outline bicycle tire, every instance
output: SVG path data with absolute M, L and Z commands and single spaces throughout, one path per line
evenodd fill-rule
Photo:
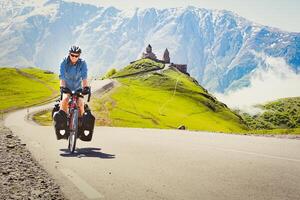
M 71 112 L 70 120 L 71 124 L 70 122 L 70 134 L 68 139 L 69 145 L 68 143 L 68 148 L 71 153 L 74 153 L 76 147 L 76 143 L 78 132 L 78 109 L 74 109 L 72 113 Z

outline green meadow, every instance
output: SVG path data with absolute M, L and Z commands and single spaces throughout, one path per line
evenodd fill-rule
M 52 115 L 52 110 L 43 110 L 43 111 L 36 113 L 38 114 L 33 115 L 32 119 L 40 125 L 45 126 L 50 126 L 54 123 L 52 123 L 52 118 L 51 113 Z
M 246 113 L 237 113 L 229 109 L 226 105 L 219 101 L 205 90 L 195 79 L 180 72 L 174 68 L 165 68 L 161 63 L 157 63 L 148 59 L 142 59 L 125 67 L 118 71 L 111 68 L 103 78 L 112 78 L 118 82 L 118 85 L 108 92 L 97 96 L 92 96 L 90 106 L 96 118 L 96 124 L 101 126 L 124 127 L 158 128 L 165 129 L 176 129 L 181 126 L 185 126 L 189 130 L 209 131 L 229 133 L 248 134 L 300 134 L 300 98 L 289 98 L 277 100 L 260 106 L 263 110 L 263 113 L 252 116 Z M 34 116 L 34 120 L 38 121 L 42 125 L 52 125 L 50 111 L 44 111 Z
M 1 93 L 0 100 L 0 111 L 4 112 L 15 109 L 26 107 L 37 104 L 47 101 L 53 98 L 58 95 L 59 81 L 57 75 L 49 73 L 40 69 L 34 68 L 26 68 L 22 69 L 12 68 L 0 68 L 0 89 Z

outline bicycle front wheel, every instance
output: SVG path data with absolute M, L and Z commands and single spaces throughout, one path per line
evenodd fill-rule
M 71 134 L 70 135 L 68 141 L 69 141 L 68 148 L 71 153 L 74 153 L 76 146 L 76 135 L 73 131 L 69 133 Z
M 79 110 L 75 109 L 74 110 L 70 117 L 70 133 L 68 141 L 69 143 L 68 148 L 71 153 L 74 153 L 76 146 L 76 142 L 78 131 L 78 111 Z

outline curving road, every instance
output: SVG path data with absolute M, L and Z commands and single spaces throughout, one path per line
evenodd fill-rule
M 87 143 L 79 141 L 77 145 L 77 154 L 69 155 L 67 151 L 67 141 L 56 141 L 53 127 L 42 127 L 27 119 L 27 109 L 9 113 L 5 120 L 5 125 L 18 135 L 39 162 L 55 179 L 69 199 L 167 199 L 173 200 L 180 199 L 244 199 L 279 199 L 300 199 L 300 140 L 283 139 L 199 132 L 172 130 L 165 130 L 129 128 L 96 127 L 92 142 Z M 110 81 L 95 81 L 92 86 L 94 90 L 107 86 Z M 28 109 L 31 113 L 51 105 L 47 105 Z

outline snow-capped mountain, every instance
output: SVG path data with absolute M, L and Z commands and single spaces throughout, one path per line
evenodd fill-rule
M 104 8 L 91 5 L 67 2 L 61 0 L 39 1 L 30 0 L 12 1 L 7 1 L 0 2 L 0 66 L 38 66 L 42 68 L 58 71 L 60 62 L 67 53 L 68 47 L 76 43 L 83 48 L 83 57 L 88 63 L 90 74 L 101 74 L 110 68 L 120 68 L 140 57 L 146 46 L 150 43 L 158 58 L 162 57 L 165 48 L 169 49 L 171 62 L 182 64 L 188 64 L 188 71 L 193 76 L 204 86 L 211 91 L 225 92 L 250 85 L 251 76 L 257 71 L 268 67 L 265 57 L 282 58 L 294 73 L 300 73 L 300 33 L 292 33 L 254 23 L 243 18 L 229 11 L 221 10 L 212 10 L 189 7 L 184 8 L 119 10 L 113 7 Z

